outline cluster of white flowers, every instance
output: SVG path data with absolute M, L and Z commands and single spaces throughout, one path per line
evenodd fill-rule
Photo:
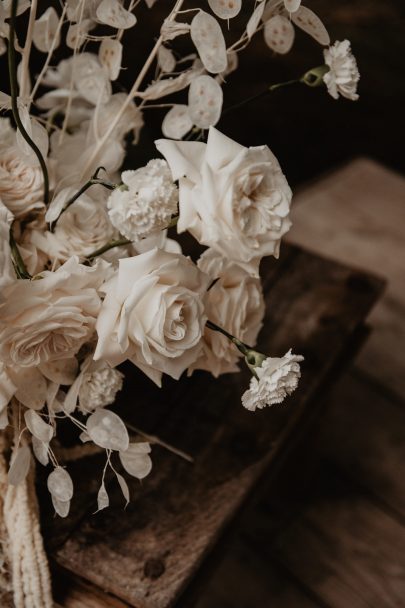
M 125 3 L 120 0 L 63 1 L 39 14 L 36 2 L 8 0 L 0 5 L 0 53 L 9 52 L 12 97 L 0 91 L 0 226 L 0 429 L 13 425 L 17 438 L 26 427 L 38 462 L 54 467 L 47 482 L 56 512 L 66 517 L 74 489 L 67 471 L 59 465 L 52 447 L 61 419 L 67 419 L 81 429 L 81 441 L 91 441 L 107 451 L 107 467 L 113 450 L 118 454 L 125 472 L 141 479 L 151 471 L 150 445 L 131 436 L 120 414 L 108 409 L 123 386 L 124 377 L 118 366 L 128 360 L 160 386 L 164 373 L 176 379 L 203 369 L 215 375 L 237 371 L 243 355 L 254 376 L 241 402 L 249 411 L 283 401 L 297 386 L 302 358 L 289 352 L 281 359 L 261 356 L 261 364 L 251 367 L 249 356 L 262 326 L 265 308 L 259 271 L 260 261 L 266 256 L 278 257 L 281 239 L 289 229 L 292 192 L 275 155 L 267 145 L 247 148 L 215 129 L 221 115 L 227 76 L 237 68 L 239 54 L 262 29 L 266 45 L 279 55 L 290 51 L 298 27 L 326 48 L 331 42 L 321 19 L 297 0 L 253 2 L 250 11 L 239 2 L 207 1 L 198 9 L 182 10 L 184 0 L 172 3 L 157 40 L 128 93 L 115 83 L 121 72 L 126 31 L 136 27 L 136 2 Z M 358 71 L 347 40 L 324 50 L 323 81 L 331 95 L 357 99 Z M 122 170 L 128 145 L 138 145 L 145 116 L 168 106 L 162 124 L 163 139 L 156 141 L 156 157 L 128 170 Z M 206 250 L 195 264 L 166 233 L 177 224 L 177 233 L 189 232 Z M 28 470 L 26 451 L 15 446 L 10 483 L 20 484 Z M 35 80 L 29 73 L 31 45 L 44 55 L 43 66 Z M 27 21 L 19 17 L 29 9 L 29 25 L 24 48 L 17 43 L 16 30 Z M 63 43 L 72 53 L 57 63 L 53 51 Z M 109 504 L 104 481 L 97 500 L 100 510 Z M 243 20 L 232 42 L 232 19 Z M 183 93 L 182 103 L 172 103 L 170 95 Z M 125 498 L 128 494 L 124 478 L 117 473 Z M 146 80 L 154 67 L 154 81 Z
M 112 225 L 129 240 L 136 241 L 147 237 L 159 230 L 165 229 L 170 223 L 171 217 L 177 214 L 178 208 L 178 193 L 177 188 L 173 181 L 169 168 L 163 160 L 155 159 L 150 161 L 145 167 L 132 171 L 124 171 L 121 176 L 123 186 L 114 190 L 109 197 L 107 202 L 108 212 Z

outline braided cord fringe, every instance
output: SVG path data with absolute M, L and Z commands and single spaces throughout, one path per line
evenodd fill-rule
M 40 529 L 38 505 L 36 496 L 33 463 L 27 478 L 17 486 L 12 486 L 7 483 L 6 463 L 4 456 L 4 443 L 2 442 L 0 453 L 0 484 L 2 488 L 3 503 L 0 515 L 0 526 L 7 565 L 11 576 L 11 584 L 14 608 L 52 608 L 53 604 L 49 569 Z

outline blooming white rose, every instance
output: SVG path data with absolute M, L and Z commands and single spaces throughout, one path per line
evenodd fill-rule
M 17 219 L 25 216 L 32 211 L 36 209 L 40 209 L 44 207 L 43 198 L 44 191 L 42 171 L 38 163 L 31 163 L 24 155 L 17 144 L 16 132 L 11 127 L 8 119 L 4 118 L 0 118 L 0 197 L 5 205 L 13 214 Z
M 31 238 L 34 245 L 44 252 L 53 260 L 65 261 L 73 255 L 77 255 L 81 257 L 86 257 L 105 244 L 114 237 L 115 231 L 109 219 L 105 204 L 101 201 L 96 202 L 86 194 L 82 194 L 74 203 L 63 212 L 58 221 L 53 233 L 46 231 L 35 231 Z M 75 192 L 74 188 L 66 188 L 58 194 L 57 198 L 61 197 L 66 202 Z
M 126 189 L 117 188 L 110 195 L 107 202 L 111 223 L 129 240 L 137 241 L 167 227 L 173 215 L 177 214 L 178 194 L 177 187 L 173 182 L 170 171 L 166 162 L 160 159 L 156 159 L 148 162 L 146 166 L 133 171 L 123 171 L 121 178 Z
M 210 249 L 202 255 L 198 263 L 199 268 L 208 274 L 212 280 L 218 279 L 208 291 L 206 298 L 206 312 L 208 319 L 248 345 L 254 346 L 261 327 L 265 309 L 260 279 L 253 277 L 242 268 L 219 257 Z M 189 370 L 202 369 L 209 371 L 217 378 L 220 374 L 239 371 L 238 360 L 242 356 L 240 352 L 230 340 L 221 334 L 206 327 L 203 338 L 203 349 L 200 356 Z
M 0 358 L 5 364 L 26 367 L 36 366 L 49 361 L 68 358 L 74 355 L 91 336 L 94 331 L 97 316 L 100 310 L 101 302 L 98 290 L 104 280 L 108 266 L 106 262 L 99 260 L 96 266 L 90 267 L 80 265 L 76 257 L 70 259 L 55 272 L 44 271 L 38 280 L 18 280 L 3 290 L 0 308 Z
M 275 157 L 267 146 L 245 148 L 222 134 L 214 128 L 210 129 L 207 143 L 158 140 L 156 146 L 168 162 L 175 180 L 179 179 L 180 214 L 178 225 L 178 232 L 189 230 L 200 243 L 210 246 L 227 259 L 241 265 L 250 272 L 256 274 L 260 259 L 266 255 L 278 256 L 281 237 L 287 232 L 291 224 L 288 218 L 292 193 Z
M 359 96 L 356 91 L 360 76 L 355 58 L 351 52 L 350 43 L 347 39 L 341 42 L 337 41 L 330 47 L 324 50 L 324 54 L 325 64 L 331 69 L 322 77 L 332 98 L 338 99 L 339 94 L 348 99 L 353 100 L 357 100 Z
M 282 358 L 270 357 L 264 359 L 260 366 L 254 367 L 257 378 L 253 376 L 250 382 L 250 387 L 242 396 L 242 403 L 245 408 L 251 411 L 280 403 L 297 388 L 299 378 L 301 376 L 299 363 L 303 360 L 302 356 L 292 354 L 290 349 Z
M 96 325 L 98 340 L 94 360 L 103 359 L 113 367 L 128 359 L 136 365 L 160 386 L 162 371 L 177 379 L 188 366 L 198 357 L 201 347 L 201 338 L 206 320 L 203 299 L 210 279 L 188 259 L 182 255 L 155 249 L 134 257 L 120 260 L 118 272 L 104 287 L 106 295 Z

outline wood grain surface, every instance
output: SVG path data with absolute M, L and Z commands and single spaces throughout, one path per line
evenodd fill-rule
M 164 608 L 173 606 L 228 523 L 235 515 L 255 485 L 305 418 L 307 407 L 330 377 L 331 370 L 353 334 L 363 321 L 381 290 L 381 282 L 372 277 L 307 253 L 294 247 L 284 247 L 281 261 L 264 268 L 267 311 L 259 347 L 274 355 L 281 355 L 291 346 L 306 357 L 300 389 L 283 407 L 252 413 L 241 408 L 240 395 L 249 381 L 246 373 L 222 377 L 216 382 L 203 372 L 177 383 L 168 382 L 165 390 L 159 391 L 133 371 L 118 407 L 127 420 L 191 453 L 196 461 L 192 465 L 158 448 L 153 449 L 154 471 L 142 484 L 129 480 L 132 501 L 124 512 L 121 492 L 114 482 L 109 487 L 111 508 L 95 515 L 95 503 L 88 511 L 84 508 L 80 517 L 76 514 L 67 540 L 53 551 L 54 558 L 60 566 L 138 608 Z M 52 530 L 48 530 L 52 538 L 58 538 L 57 519 Z

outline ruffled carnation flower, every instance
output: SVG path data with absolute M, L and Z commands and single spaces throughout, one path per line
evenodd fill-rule
M 267 146 L 245 148 L 211 127 L 209 133 L 207 144 L 196 142 L 161 140 L 155 142 L 158 149 L 168 161 L 174 179 L 179 181 L 179 211 L 178 232 L 188 230 L 200 243 L 210 247 L 227 259 L 240 265 L 253 275 L 258 276 L 258 266 L 262 256 L 273 255 L 278 258 L 281 237 L 290 229 L 289 211 L 292 195 L 291 190 L 276 158 Z
M 301 377 L 299 362 L 303 361 L 303 357 L 298 355 L 293 355 L 290 349 L 282 358 L 269 357 L 265 358 L 259 366 L 254 366 L 254 371 L 257 377 L 253 376 L 250 382 L 250 387 L 242 396 L 242 403 L 245 408 L 251 411 L 280 403 L 297 388 L 299 378 Z
M 177 214 L 178 194 L 177 187 L 173 182 L 170 171 L 166 162 L 160 159 L 153 159 L 146 166 L 136 170 L 123 172 L 121 177 L 126 189 L 118 188 L 111 193 L 107 203 L 111 222 L 116 229 L 129 240 L 137 241 L 167 227 L 173 215 Z
M 337 41 L 330 47 L 324 50 L 325 63 L 330 69 L 323 77 L 329 93 L 333 98 L 338 99 L 339 94 L 344 97 L 350 100 L 357 100 L 359 96 L 356 91 L 360 76 L 357 66 L 356 60 L 351 51 L 350 44 L 348 40 L 341 41 Z
M 98 369 L 86 371 L 83 375 L 78 395 L 80 409 L 84 412 L 91 412 L 98 408 L 112 404 L 115 400 L 117 392 L 122 389 L 124 376 L 121 372 L 116 369 L 112 368 L 107 365 L 103 365 Z

